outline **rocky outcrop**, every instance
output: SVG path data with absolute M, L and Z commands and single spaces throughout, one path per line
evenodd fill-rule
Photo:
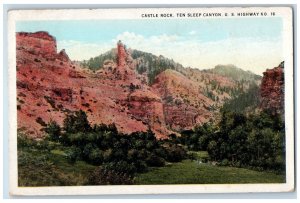
M 79 71 L 74 70 L 70 70 L 69 73 L 69 77 L 74 78 L 85 78 L 85 76 Z
M 63 101 L 72 102 L 72 89 L 70 88 L 61 88 L 55 87 L 57 88 L 52 89 L 51 99 L 59 100 Z
M 279 66 L 272 69 L 267 69 L 263 74 L 260 91 L 261 100 L 260 104 L 262 109 L 268 109 L 275 113 L 282 113 L 284 109 L 284 62 L 282 62 Z
M 57 58 L 62 61 L 66 62 L 70 60 L 68 56 L 65 51 L 65 49 L 61 50 L 58 54 Z
M 47 57 L 55 56 L 57 54 L 56 39 L 52 36 L 51 36 L 46 32 L 27 33 L 23 32 L 20 32 L 16 34 L 17 46 L 17 50 L 25 49 L 27 51 L 33 55 Z
M 175 131 L 180 131 L 184 130 L 191 129 L 196 125 L 200 125 L 208 121 L 212 116 L 212 112 L 209 111 L 209 107 L 213 102 L 212 100 L 204 96 L 199 89 L 199 84 L 187 78 L 182 74 L 172 70 L 166 70 L 157 76 L 156 80 L 152 87 L 158 94 L 162 98 L 163 104 L 163 109 L 166 125 L 171 129 Z
M 163 105 L 161 98 L 157 95 L 151 91 L 147 90 L 137 90 L 133 92 L 133 93 L 129 95 L 128 100 L 129 111 L 132 116 L 139 121 L 140 121 L 154 130 L 155 133 L 160 137 L 164 137 L 169 134 L 173 132 L 167 130 L 165 121 Z

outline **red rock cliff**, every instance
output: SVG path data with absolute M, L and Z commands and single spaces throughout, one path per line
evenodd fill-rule
M 17 46 L 17 50 L 19 50 L 24 49 L 32 54 L 39 56 L 39 55 L 45 57 L 49 57 L 57 54 L 56 39 L 52 36 L 47 33 L 48 32 L 44 32 L 40 31 L 42 32 L 30 33 L 20 32 L 16 34 Z
M 91 124 L 110 124 L 115 123 L 119 131 L 123 133 L 130 133 L 140 131 L 145 131 L 150 127 L 158 138 L 163 138 L 172 132 L 167 129 L 164 121 L 163 110 L 163 105 L 159 96 L 152 92 L 150 87 L 142 82 L 145 80 L 144 76 L 139 76 L 133 68 L 129 67 L 130 56 L 122 43 L 118 43 L 118 65 L 111 62 L 109 66 L 105 67 L 96 73 L 81 68 L 79 64 L 72 62 L 64 50 L 58 53 L 56 49 L 56 39 L 45 32 L 40 32 L 36 33 L 17 33 L 16 43 L 17 47 L 16 56 L 17 64 L 17 89 L 18 129 L 22 131 L 30 137 L 43 137 L 45 133 L 42 130 L 45 124 L 54 119 L 58 124 L 62 125 L 65 117 L 68 112 L 76 111 L 80 109 L 87 113 L 88 119 Z
M 272 69 L 267 69 L 263 74 L 260 91 L 261 97 L 261 108 L 264 109 L 269 109 L 274 112 L 278 113 L 283 112 L 284 106 L 284 63 L 282 62 L 279 66 Z

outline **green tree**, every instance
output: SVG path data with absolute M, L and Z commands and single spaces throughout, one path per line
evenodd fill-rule
M 50 121 L 44 129 L 45 132 L 49 135 L 49 139 L 53 141 L 59 141 L 59 140 L 61 136 L 61 128 L 55 121 L 51 120 Z
M 89 154 L 89 162 L 95 165 L 98 165 L 102 163 L 103 161 L 103 151 L 102 151 L 98 148 L 97 147 L 92 149 L 91 150 Z
M 217 142 L 213 140 L 211 141 L 210 141 L 208 145 L 207 150 L 212 159 L 217 160 L 218 151 L 217 146 L 218 148 L 217 143 Z
M 64 130 L 68 133 L 85 132 L 89 132 L 91 129 L 91 127 L 88 120 L 87 121 L 87 116 L 85 112 L 81 110 L 77 111 L 73 114 L 69 114 L 64 120 Z

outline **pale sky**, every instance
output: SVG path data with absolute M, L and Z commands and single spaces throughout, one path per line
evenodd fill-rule
M 144 20 L 111 20 L 67 21 L 18 21 L 16 27 L 17 32 L 22 31 L 27 32 L 46 31 L 57 38 L 58 50 L 65 49 L 67 53 L 72 60 L 82 60 L 97 56 L 115 47 L 116 43 L 119 39 L 129 48 L 135 49 L 152 53 L 156 55 L 161 55 L 170 58 L 186 67 L 203 69 L 212 68 L 219 64 L 233 64 L 240 68 L 251 71 L 260 75 L 268 68 L 272 68 L 278 65 L 283 59 L 282 46 L 282 22 L 280 18 L 267 18 L 262 18 L 205 19 L 171 19 L 161 20 L 154 19 Z

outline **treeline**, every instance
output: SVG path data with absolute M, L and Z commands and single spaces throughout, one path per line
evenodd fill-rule
M 221 121 L 217 124 L 207 123 L 200 127 L 196 127 L 193 131 L 187 132 L 178 139 L 178 142 L 187 145 L 188 149 L 193 150 L 199 150 L 208 151 L 209 155 L 211 161 L 215 161 L 224 166 L 230 165 L 231 166 L 244 167 L 259 170 L 269 170 L 279 172 L 285 172 L 285 143 L 284 122 L 282 119 L 282 115 L 274 115 L 267 111 L 264 111 L 259 114 L 252 114 L 248 115 L 241 113 L 226 111 L 222 111 Z
M 245 71 L 239 68 L 238 68 L 234 65 L 218 65 L 213 69 L 207 69 L 203 71 L 213 73 L 220 75 L 231 78 L 236 81 L 242 81 L 246 82 L 246 81 L 250 82 L 252 81 L 261 80 L 262 77 L 253 73 L 250 71 Z
M 177 70 L 183 69 L 183 67 L 181 64 L 177 63 L 170 59 L 160 56 L 158 57 L 150 53 L 148 53 L 136 50 L 132 50 L 132 51 L 131 55 L 133 59 L 140 59 L 139 62 L 137 66 L 137 70 L 139 74 L 144 74 L 142 73 L 147 72 L 148 77 L 148 81 L 150 85 L 154 83 L 155 77 L 160 73 L 168 69 Z
M 259 103 L 259 95 L 260 89 L 259 91 L 259 86 L 254 83 L 253 83 L 251 84 L 250 84 L 248 89 L 244 92 L 245 91 L 241 91 L 236 94 L 232 94 L 233 98 L 225 102 L 221 109 L 224 111 L 243 112 L 251 111 L 249 110 L 254 109 L 258 107 Z
M 103 65 L 106 60 L 112 60 L 116 62 L 117 57 L 114 51 L 112 50 L 98 56 L 90 58 L 89 60 L 84 60 L 81 64 L 83 67 L 88 68 L 94 71 L 98 70 L 104 67 L 103 66 Z
M 121 184 L 133 184 L 133 179 L 136 173 L 146 172 L 149 167 L 159 167 L 163 166 L 168 162 L 178 162 L 187 157 L 187 151 L 180 146 L 167 140 L 157 140 L 154 133 L 150 129 L 146 132 L 136 132 L 128 135 L 118 132 L 115 124 L 107 125 L 102 124 L 91 126 L 88 121 L 85 113 L 81 110 L 68 115 L 64 120 L 62 129 L 55 121 L 49 122 L 44 130 L 48 135 L 48 140 L 61 145 L 66 154 L 66 157 L 70 163 L 75 163 L 76 161 L 81 160 L 93 165 L 99 166 L 90 176 L 86 185 Z

